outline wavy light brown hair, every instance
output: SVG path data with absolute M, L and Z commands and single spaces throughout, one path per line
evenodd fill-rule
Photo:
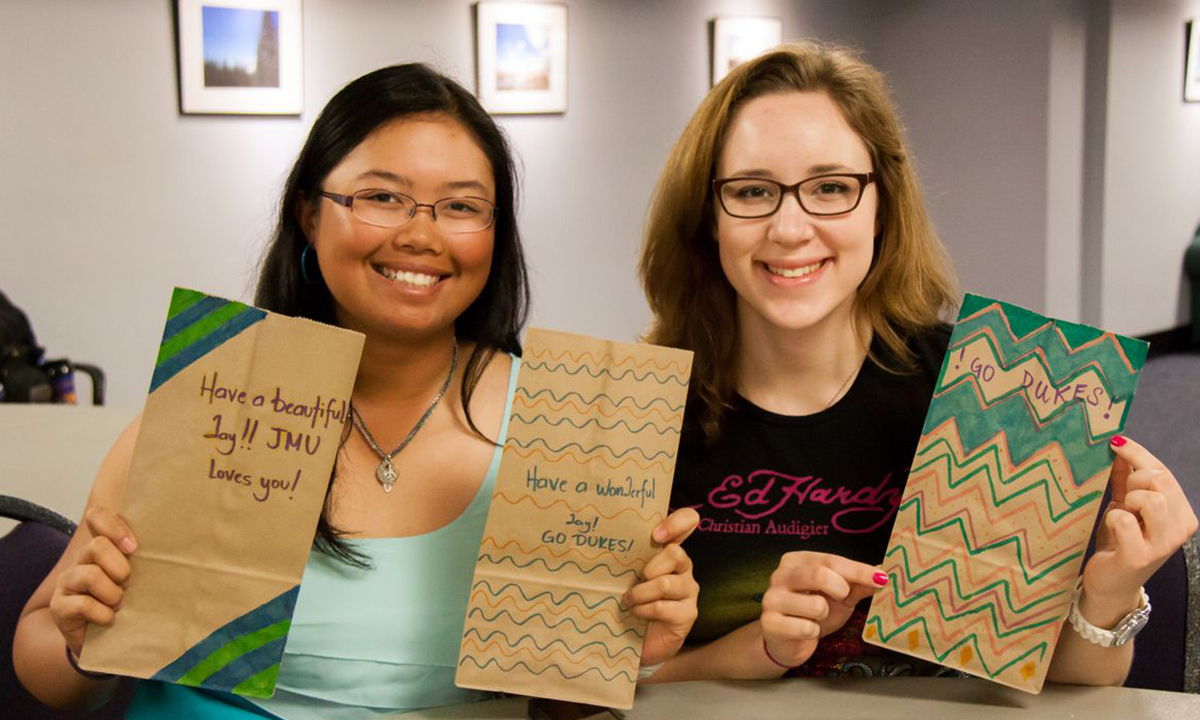
M 737 110 L 756 97 L 789 92 L 825 92 L 836 102 L 849 125 L 867 145 L 878 180 L 880 228 L 872 264 L 856 295 L 854 317 L 865 318 L 898 366 L 887 368 L 898 373 L 914 369 L 914 358 L 905 341 L 915 330 L 936 324 L 956 302 L 957 290 L 949 260 L 926 214 L 917 176 L 907 149 L 903 129 L 882 75 L 847 48 L 819 43 L 788 43 L 733 70 L 708 93 L 669 155 L 652 200 L 639 267 L 640 277 L 655 320 L 644 339 L 652 343 L 694 351 L 689 400 L 700 405 L 702 427 L 710 441 L 719 435 L 720 420 L 736 392 L 737 354 L 736 294 L 721 269 L 715 237 L 715 205 L 711 185 L 720 151 Z

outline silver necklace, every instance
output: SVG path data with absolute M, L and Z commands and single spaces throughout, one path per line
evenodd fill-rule
M 374 452 L 380 456 L 381 461 L 376 470 L 375 474 L 378 481 L 383 487 L 384 491 L 390 493 L 398 477 L 398 473 L 392 460 L 410 443 L 426 421 L 447 391 L 456 369 L 458 350 L 457 340 L 455 339 L 449 373 L 438 392 L 425 412 L 405 438 L 391 453 L 385 453 L 368 430 L 365 422 L 355 408 L 351 404 L 351 417 L 354 425 Z
M 866 359 L 866 354 L 864 357 L 842 384 L 832 397 L 825 407 L 824 409 L 827 410 L 838 400 L 853 378 L 858 374 Z

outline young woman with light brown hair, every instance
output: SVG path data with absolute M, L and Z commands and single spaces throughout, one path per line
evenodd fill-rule
M 900 122 L 881 74 L 846 49 L 809 43 L 783 46 L 737 68 L 709 92 L 669 156 L 653 201 L 639 270 L 655 318 L 647 340 L 696 353 L 671 505 L 697 508 L 703 519 L 688 545 L 700 586 L 699 615 L 684 650 L 662 673 L 663 680 L 804 675 L 945 673 L 941 668 L 861 642 L 867 598 L 889 581 L 879 568 L 949 337 L 947 318 L 957 298 L 951 268 L 927 216 Z M 1197 520 L 1172 474 L 1138 444 L 1117 436 L 1113 480 L 1124 496 L 1108 508 L 1094 553 L 1085 567 L 1079 612 L 1098 628 L 1111 628 L 1140 607 L 1140 585 L 1196 530 Z M 1129 667 L 1132 646 L 1103 647 L 1067 630 L 1058 644 L 1048 677 L 1068 682 L 1121 683 Z

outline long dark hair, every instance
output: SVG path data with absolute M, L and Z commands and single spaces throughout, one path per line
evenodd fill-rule
M 455 320 L 456 337 L 476 343 L 463 372 L 461 403 L 471 430 L 487 440 L 470 417 L 469 402 L 484 370 L 496 351 L 520 354 L 519 333 L 527 319 L 530 296 L 525 262 L 516 221 L 517 192 L 515 163 L 503 133 L 470 93 L 453 80 L 422 64 L 412 63 L 378 69 L 349 83 L 330 100 L 316 120 L 288 178 L 281 199 L 276 227 L 260 267 L 255 304 L 270 311 L 336 325 L 333 297 L 320 279 L 315 256 L 307 258 L 310 283 L 304 277 L 300 259 L 308 243 L 300 223 L 301 203 L 318 204 L 321 185 L 332 170 L 371 133 L 391 121 L 418 114 L 444 114 L 467 126 L 492 166 L 496 194 L 494 244 L 490 273 L 480 296 Z M 316 547 L 327 554 L 358 565 L 364 564 L 361 556 L 343 540 L 343 533 L 329 522 L 329 491 L 317 530 Z

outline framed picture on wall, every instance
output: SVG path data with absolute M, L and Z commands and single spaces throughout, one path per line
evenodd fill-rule
M 715 85 L 731 70 L 738 65 L 782 43 L 782 22 L 781 18 L 765 17 L 723 17 L 712 20 L 712 51 L 711 84 Z
M 185 114 L 228 114 L 299 115 L 302 110 L 302 89 L 301 0 L 177 0 L 176 6 L 181 112 Z
M 565 5 L 544 3 L 488 3 L 476 4 L 477 95 L 483 107 L 494 114 L 564 113 L 567 108 L 567 9 Z
M 1184 98 L 1185 102 L 1200 102 L 1200 25 L 1195 19 L 1186 24 L 1186 36 Z

